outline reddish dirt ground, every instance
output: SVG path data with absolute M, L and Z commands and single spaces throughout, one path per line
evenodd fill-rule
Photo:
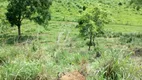
M 59 80 L 86 80 L 84 76 L 79 73 L 78 71 L 73 71 L 75 72 L 68 73 L 61 77 Z

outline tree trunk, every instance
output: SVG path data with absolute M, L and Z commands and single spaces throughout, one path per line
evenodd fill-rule
M 95 47 L 96 46 L 95 41 L 95 35 L 93 35 L 93 46 Z
M 21 28 L 20 30 L 21 26 L 19 24 L 18 29 L 18 41 L 20 39 L 21 35 Z
M 90 41 L 88 50 L 90 51 L 91 50 L 92 42 L 92 32 L 90 35 Z

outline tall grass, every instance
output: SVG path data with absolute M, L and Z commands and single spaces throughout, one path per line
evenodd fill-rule
M 86 2 L 79 0 L 69 1 L 65 0 L 59 1 L 61 0 L 54 0 L 53 4 L 51 8 L 52 16 L 52 20 L 56 21 L 50 21 L 46 31 L 40 26 L 39 26 L 32 22 L 25 20 L 22 27 L 23 35 L 20 42 L 17 41 L 17 28 L 6 28 L 8 27 L 7 23 L 0 23 L 0 80 L 56 80 L 63 75 L 69 72 L 75 71 L 79 72 L 86 77 L 86 80 L 142 80 L 142 68 L 132 57 L 131 59 L 132 54 L 127 45 L 134 47 L 134 48 L 138 46 L 141 47 L 142 45 L 140 42 L 142 42 L 141 37 L 142 37 L 141 33 L 133 33 L 133 29 L 136 32 L 140 32 L 141 28 L 140 26 L 130 26 L 138 23 L 141 21 L 141 17 L 139 14 L 135 14 L 131 9 L 128 11 L 124 9 L 127 6 L 117 6 L 119 1 L 114 2 L 111 6 L 107 6 L 113 1 L 104 0 L 103 1 L 98 0 L 94 1 L 95 0 L 89 0 Z M 109 11 L 116 11 L 116 14 L 112 14 L 115 19 L 111 21 L 116 25 L 109 24 L 104 28 L 111 30 L 110 32 L 104 32 L 104 34 L 100 34 L 97 38 L 98 44 L 96 48 L 89 52 L 85 43 L 87 40 L 80 39 L 78 35 L 79 31 L 75 27 L 77 23 L 75 22 L 67 22 L 70 21 L 75 21 L 79 18 L 83 8 L 83 6 L 93 5 L 97 2 L 101 3 L 108 9 L 112 9 Z M 0 10 L 2 10 L 2 13 L 0 13 L 0 17 L 4 18 L 4 14 L 7 3 L 6 1 L 1 1 L 0 6 Z M 127 33 L 125 33 L 125 28 L 127 28 Z M 126 25 L 117 25 L 120 23 Z M 127 22 L 132 24 L 126 24 Z M 99 51 L 99 57 L 97 57 Z M 127 13 L 132 13 L 128 15 L 127 14 Z M 140 17 L 136 20 L 134 19 Z M 129 15 L 132 15 L 131 18 Z M 117 15 L 120 14 L 120 16 Z
M 56 51 L 49 52 L 46 50 L 40 48 L 38 43 L 30 44 L 27 43 L 23 46 L 17 46 L 13 47 L 9 46 L 2 47 L 0 48 L 1 52 L 0 51 L 1 56 L 0 75 L 1 80 L 52 80 L 57 79 L 68 72 L 74 71 L 78 71 L 83 74 L 86 78 L 88 80 L 105 80 L 103 79 L 112 80 L 134 80 L 141 79 L 141 74 L 140 67 L 136 66 L 134 66 L 132 61 L 131 60 L 130 55 L 131 57 L 131 53 L 126 53 L 125 49 L 115 49 L 113 48 L 109 50 L 101 51 L 101 57 L 97 58 L 95 52 L 96 50 L 91 52 L 81 53 L 70 53 L 68 50 L 56 49 Z M 37 46 L 37 50 L 34 50 L 33 52 L 33 46 Z

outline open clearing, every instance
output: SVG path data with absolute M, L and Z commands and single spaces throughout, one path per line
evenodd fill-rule
M 47 27 L 44 27 L 26 19 L 22 23 L 21 29 L 22 35 L 18 41 L 17 31 L 17 27 L 10 27 L 10 24 L 6 21 L 5 17 L 6 7 L 9 2 L 0 0 L 0 60 L 0 80 L 142 80 L 142 9 L 136 11 L 133 7 L 129 7 L 126 0 L 122 1 L 116 0 L 83 0 L 54 0 L 50 9 L 51 13 L 51 19 L 49 22 Z M 81 36 L 79 28 L 77 28 L 78 22 L 77 22 L 83 13 L 82 7 L 88 7 L 93 5 L 100 6 L 108 11 L 109 15 L 110 23 L 106 24 L 103 28 L 104 32 L 103 34 L 97 35 L 95 39 L 96 47 L 92 46 L 90 51 L 88 51 L 88 47 L 89 39 L 86 39 Z

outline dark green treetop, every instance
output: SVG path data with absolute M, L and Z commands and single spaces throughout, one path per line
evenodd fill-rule
M 20 37 L 21 33 L 20 31 L 21 23 L 23 20 L 24 19 L 34 20 L 36 23 L 41 24 L 49 22 L 47 21 L 50 20 L 50 14 L 49 10 L 50 6 L 52 3 L 52 1 L 50 0 L 8 0 L 9 2 L 8 7 L 7 5 L 7 10 L 6 17 L 9 22 L 11 25 L 12 26 L 16 25 L 18 28 L 18 34 Z
M 142 6 L 142 0 L 131 0 L 130 3 L 130 5 L 134 6 L 134 7 L 138 12 Z

